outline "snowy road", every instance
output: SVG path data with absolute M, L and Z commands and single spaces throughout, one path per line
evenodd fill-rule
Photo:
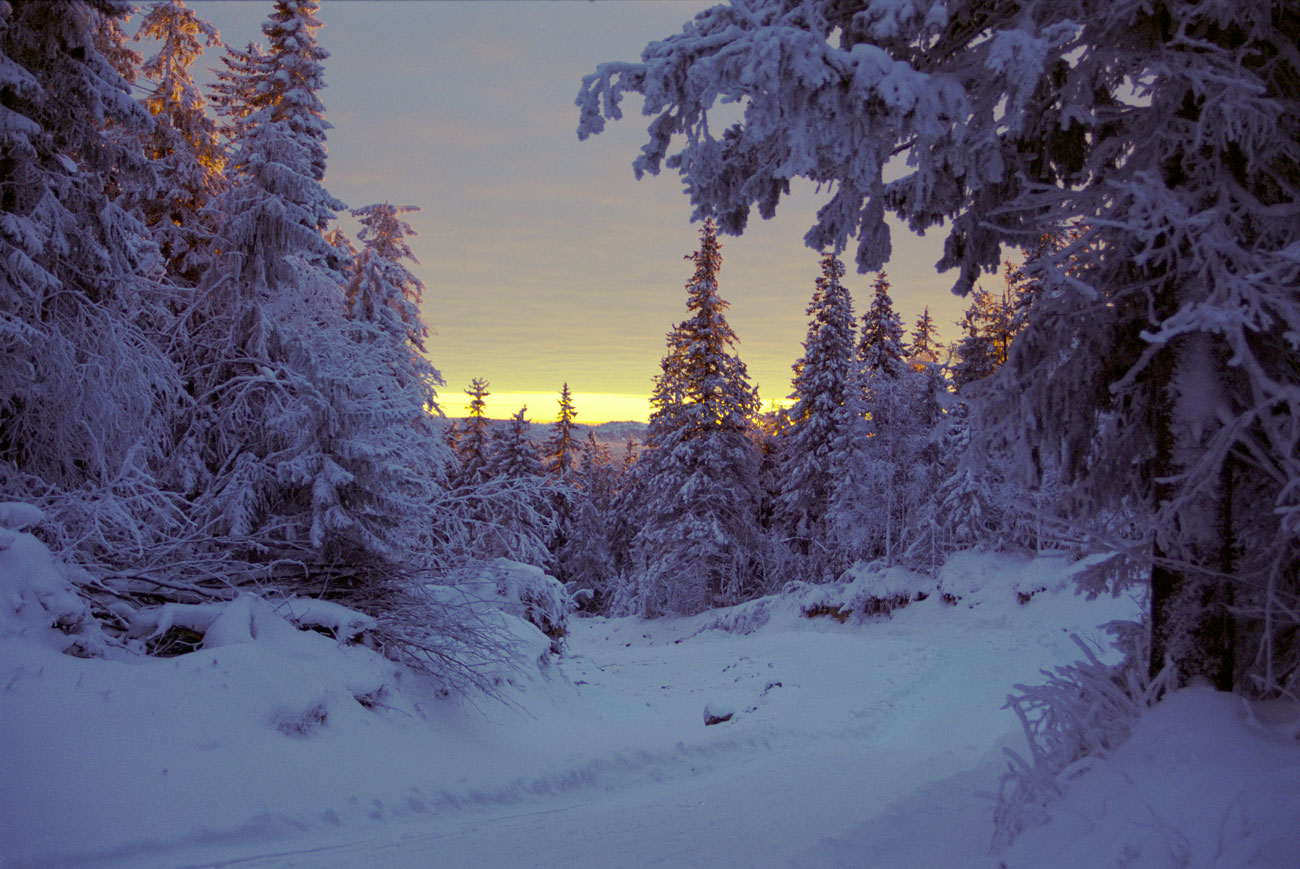
M 497 760 L 459 765 L 461 774 L 411 786 L 403 796 L 410 810 L 381 806 L 373 820 L 327 827 L 305 823 L 302 832 L 260 841 L 247 836 L 221 843 L 121 855 L 120 866 L 673 866 L 900 865 L 995 866 L 987 852 L 992 802 L 978 792 L 995 790 L 1003 744 L 1020 746 L 1013 715 L 999 708 L 1012 683 L 1037 680 L 1039 668 L 1076 658 L 1069 630 L 1097 637 L 1096 624 L 1134 614 L 1130 600 L 1086 602 L 1069 594 L 1043 595 L 1021 608 L 1005 587 L 954 608 L 929 599 L 883 620 L 848 626 L 780 615 L 751 635 L 702 630 L 703 620 L 583 620 L 575 626 L 561 671 L 529 695 L 526 715 L 497 709 L 444 749 Z M 731 705 L 737 716 L 727 723 L 705 728 L 702 711 L 707 703 Z

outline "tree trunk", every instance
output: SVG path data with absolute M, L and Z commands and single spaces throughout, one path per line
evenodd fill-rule
M 1231 612 L 1233 553 L 1233 478 L 1231 464 L 1226 462 L 1218 473 L 1213 493 L 1183 498 L 1175 505 L 1181 487 L 1178 479 L 1204 455 L 1207 436 L 1180 418 L 1176 366 L 1192 352 L 1207 352 L 1204 347 L 1189 347 L 1197 338 L 1179 339 L 1153 362 L 1152 420 L 1156 454 L 1152 466 L 1154 505 L 1158 514 L 1165 514 L 1153 542 L 1150 612 L 1151 643 L 1149 668 L 1153 679 L 1166 665 L 1175 668 L 1175 684 L 1181 688 L 1197 677 L 1207 679 L 1219 690 L 1233 690 L 1235 664 L 1235 623 Z

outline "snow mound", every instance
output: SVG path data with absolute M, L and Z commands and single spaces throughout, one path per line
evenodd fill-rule
M 914 602 L 924 600 L 934 592 L 937 583 L 933 578 L 900 566 L 885 566 L 882 562 L 860 563 L 845 572 L 841 582 L 827 585 L 814 585 L 800 584 L 798 588 L 790 590 L 799 598 L 804 615 L 811 616 L 829 616 L 842 623 L 852 616 L 888 616 L 895 610 Z
M 1046 552 L 1035 555 L 972 549 L 953 554 L 944 564 L 938 574 L 938 588 L 942 601 L 953 605 L 961 603 L 970 608 L 987 604 L 1003 604 L 1010 599 L 1021 605 L 1027 604 L 1037 594 L 1048 591 L 1057 592 L 1067 589 L 1072 584 L 1072 575 L 1088 561 L 1077 562 L 1065 552 Z
M 1001 857 L 1006 867 L 1174 866 L 1294 866 L 1300 845 L 1300 744 L 1286 733 L 1288 726 L 1300 720 L 1300 705 L 1289 703 L 1284 715 L 1271 708 L 1262 717 L 1247 700 L 1206 687 L 1192 687 L 1167 696 L 1139 719 L 1128 741 L 1108 757 L 1099 758 L 1068 784 L 1060 801 L 1049 807 L 1048 823 L 1023 831 Z
M 17 633 L 42 635 L 46 642 L 62 651 L 70 649 L 79 642 L 72 637 L 89 630 L 94 623 L 85 604 L 75 591 L 72 580 L 77 574 L 76 569 L 58 561 L 41 541 L 27 533 L 0 527 L 0 637 Z
M 734 705 L 728 702 L 716 699 L 706 704 L 703 712 L 704 726 L 710 726 L 730 721 L 736 713 L 736 709 Z
M 972 608 L 981 606 L 1000 611 L 1027 604 L 1041 592 L 1059 593 L 1072 589 L 1074 576 L 1088 561 L 1075 561 L 1066 553 L 1049 552 L 1036 555 L 979 550 L 970 550 L 954 554 L 935 576 L 879 561 L 858 563 L 844 573 L 839 581 L 829 583 L 789 582 L 779 593 L 703 614 L 700 630 L 716 630 L 747 635 L 768 626 L 787 627 L 790 619 L 825 618 L 842 624 L 890 616 L 904 607 L 935 598 L 944 604 Z
M 471 577 L 457 581 L 445 596 L 450 600 L 458 599 L 471 605 L 484 604 L 532 625 L 548 638 L 548 647 L 551 652 L 559 654 L 567 628 L 567 616 L 574 607 L 562 584 L 537 567 L 503 558 L 495 558 L 484 565 Z
M 41 523 L 44 519 L 44 513 L 38 508 L 22 502 L 0 502 L 0 528 L 21 531 Z
M 363 634 L 376 628 L 379 624 L 376 619 L 331 601 L 309 598 L 277 598 L 269 601 L 277 612 L 299 627 L 322 631 L 341 641 L 357 641 Z
M 202 637 L 201 648 L 213 648 L 271 638 L 297 629 L 312 630 L 343 641 L 354 641 L 377 626 L 377 619 L 330 601 L 307 598 L 262 597 L 244 592 L 231 601 L 199 604 L 170 604 L 139 610 L 131 615 L 132 634 L 152 644 L 172 630 L 181 629 Z

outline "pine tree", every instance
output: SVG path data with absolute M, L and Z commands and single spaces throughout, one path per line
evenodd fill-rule
M 762 535 L 758 523 L 760 500 L 757 448 L 747 433 L 759 405 L 743 363 L 734 352 L 737 338 L 725 318 L 726 303 L 718 294 L 717 280 L 722 258 L 713 223 L 707 220 L 701 231 L 701 249 L 688 257 L 696 268 L 687 286 L 689 319 L 673 328 L 652 398 L 653 409 L 645 448 L 635 466 L 639 527 L 632 543 L 632 572 L 621 589 L 618 608 L 651 616 L 671 612 L 697 612 L 707 607 L 733 603 L 762 587 Z
M 777 524 L 799 553 L 808 558 L 808 575 L 814 579 L 833 578 L 847 565 L 828 548 L 823 520 L 833 494 L 838 462 L 836 447 L 846 445 L 842 436 L 854 427 L 853 410 L 861 404 L 854 400 L 861 389 L 851 295 L 840 281 L 845 272 L 843 264 L 832 254 L 826 254 L 821 261 L 822 272 L 807 310 L 810 320 L 802 358 L 795 365 L 789 427 L 781 435 L 777 516 Z
M 553 476 L 561 478 L 568 476 L 573 467 L 575 454 L 578 449 L 573 434 L 573 421 L 577 414 L 574 408 L 570 391 L 566 381 L 562 386 L 559 402 L 559 415 L 552 428 L 552 432 L 542 446 L 546 472 Z

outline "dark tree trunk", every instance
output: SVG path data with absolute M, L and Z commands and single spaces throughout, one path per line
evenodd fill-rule
M 1167 665 L 1175 668 L 1175 684 L 1181 688 L 1197 677 L 1209 680 L 1218 690 L 1233 690 L 1236 640 L 1231 577 L 1234 559 L 1233 509 L 1234 483 L 1230 461 L 1219 472 L 1217 492 L 1202 499 L 1184 500 L 1172 518 L 1175 526 L 1166 533 L 1177 537 L 1163 540 L 1158 532 L 1153 547 L 1150 611 L 1151 640 L 1149 669 L 1153 678 Z M 1185 339 L 1166 349 L 1153 364 L 1152 417 L 1155 451 L 1152 469 L 1154 509 L 1165 512 L 1177 494 L 1176 478 L 1183 473 L 1198 448 L 1176 416 L 1175 398 L 1172 393 L 1176 358 L 1186 348 Z

